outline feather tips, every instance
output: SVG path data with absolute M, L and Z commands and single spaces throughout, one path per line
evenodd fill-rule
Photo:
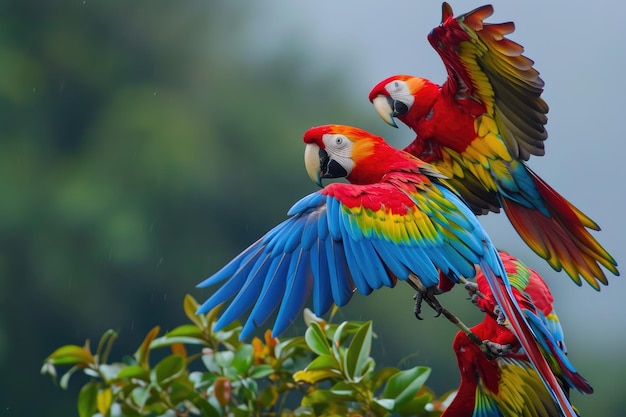
M 493 13 L 493 8 L 484 6 L 456 18 L 449 18 L 431 32 L 428 38 L 430 43 L 439 54 L 446 65 L 450 77 L 443 89 L 453 96 L 461 90 L 478 99 L 486 106 L 489 115 L 503 124 L 498 130 L 505 131 L 504 139 L 514 156 L 526 160 L 532 155 L 543 155 L 544 151 L 543 141 L 548 137 L 544 128 L 548 107 L 541 97 L 544 83 L 533 66 L 533 61 L 523 55 L 523 46 L 505 37 L 514 31 L 515 27 L 512 22 L 492 24 L 482 22 Z

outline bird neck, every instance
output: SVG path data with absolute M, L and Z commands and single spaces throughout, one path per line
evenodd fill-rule
M 346 178 L 352 183 L 361 185 L 378 183 L 387 175 L 392 172 L 412 172 L 419 173 L 419 161 L 404 152 L 391 147 L 385 143 L 376 144 L 373 152 L 365 158 L 359 160 L 355 160 L 355 165 L 350 174 Z
M 407 125 L 412 126 L 416 122 L 422 119 L 426 118 L 430 115 L 437 100 L 440 95 L 440 86 L 427 80 L 422 79 L 417 90 L 413 93 L 414 101 L 408 113 L 404 116 L 400 117 L 400 120 Z

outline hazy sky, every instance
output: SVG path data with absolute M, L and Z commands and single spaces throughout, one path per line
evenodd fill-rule
M 495 12 L 489 22 L 515 21 L 517 30 L 509 37 L 525 47 L 525 55 L 534 60 L 546 84 L 544 98 L 550 106 L 546 157 L 531 159 L 529 165 L 553 187 L 600 224 L 603 230 L 595 235 L 616 259 L 626 274 L 626 226 L 623 216 L 626 187 L 623 182 L 625 146 L 624 121 L 626 89 L 623 78 L 626 67 L 626 37 L 623 23 L 626 7 L 623 2 L 602 0 L 575 4 L 564 1 L 530 1 L 516 2 L 494 1 Z M 440 22 L 441 3 L 437 1 L 345 1 L 321 0 L 304 2 L 266 1 L 258 9 L 255 22 L 249 26 L 250 50 L 240 52 L 261 57 L 286 46 L 306 45 L 319 67 L 311 70 L 321 71 L 327 67 L 340 68 L 350 77 L 355 95 L 355 105 L 377 117 L 367 98 L 368 92 L 377 82 L 390 75 L 404 73 L 427 77 L 439 83 L 445 80 L 445 70 L 438 56 L 427 41 L 426 34 Z M 598 364 L 626 348 L 623 319 L 626 315 L 626 277 L 610 277 L 611 284 L 598 293 L 588 286 L 576 287 L 564 273 L 555 272 L 520 241 L 503 214 L 481 218 L 497 245 L 512 252 L 541 273 L 552 288 L 570 346 L 589 355 L 598 355 Z M 405 142 L 413 137 L 407 128 L 394 130 L 381 121 L 376 133 Z M 456 14 L 466 12 L 485 3 L 475 1 L 451 2 Z

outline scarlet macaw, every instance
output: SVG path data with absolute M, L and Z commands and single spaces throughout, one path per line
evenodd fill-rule
M 473 289 L 475 302 L 486 313 L 483 321 L 470 329 L 480 339 L 512 348 L 509 352 L 491 360 L 462 332 L 457 333 L 453 345 L 461 375 L 461 382 L 455 397 L 441 417 L 458 417 L 493 416 L 546 417 L 560 414 L 539 376 L 532 367 L 523 351 L 512 347 L 517 343 L 514 334 L 506 327 L 498 323 L 499 317 L 492 312 L 496 304 L 483 274 L 479 271 L 476 278 L 477 290 Z M 501 251 L 500 256 L 503 261 L 514 293 L 526 316 L 536 324 L 536 333 L 543 337 L 545 342 L 543 353 L 567 395 L 571 387 L 583 393 L 592 393 L 593 389 L 583 377 L 578 374 L 567 358 L 562 329 L 553 307 L 553 297 L 545 282 L 537 273 L 509 254 Z
M 493 13 L 493 6 L 487 5 L 455 18 L 449 5 L 444 2 L 442 23 L 431 31 L 427 38 L 446 64 L 448 80 L 441 86 L 426 79 L 405 75 L 396 75 L 383 80 L 372 89 L 369 96 L 378 113 L 388 123 L 396 127 L 396 117 L 417 133 L 415 139 L 404 150 L 437 167 L 444 174 L 477 214 L 499 211 L 502 206 L 513 226 L 528 246 L 559 272 L 562 268 L 580 286 L 582 278 L 598 291 L 600 282 L 606 285 L 607 279 L 601 265 L 615 275 L 619 275 L 616 261 L 586 229 L 601 230 L 597 224 L 559 194 L 525 164 L 531 155 L 544 155 L 548 106 L 541 97 L 544 84 L 530 59 L 522 55 L 523 47 L 504 36 L 514 31 L 514 23 L 488 24 L 482 21 Z
M 329 125 L 311 128 L 304 135 L 306 169 L 312 180 L 321 186 L 321 179 L 345 177 L 351 184 L 334 183 L 301 199 L 288 212 L 290 217 L 263 236 L 199 286 L 222 285 L 197 311 L 202 314 L 231 299 L 215 326 L 217 331 L 250 310 L 240 337 L 246 338 L 278 309 L 272 333 L 277 336 L 292 323 L 312 293 L 314 313 L 322 316 L 333 303 L 341 306 L 347 303 L 355 290 L 365 295 L 383 286 L 393 287 L 398 279 L 407 281 L 425 294 L 430 304 L 434 302 L 432 291 L 437 288 L 440 272 L 453 282 L 458 282 L 459 277 L 474 277 L 477 263 L 486 277 L 492 292 L 519 340 L 566 415 L 574 416 L 566 397 L 541 354 L 537 342 L 514 297 L 498 253 L 473 213 L 448 185 L 437 170 L 409 154 L 388 145 L 383 138 L 350 126 Z

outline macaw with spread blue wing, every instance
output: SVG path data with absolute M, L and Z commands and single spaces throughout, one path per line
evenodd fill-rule
M 500 350 L 501 354 L 492 359 L 486 357 L 482 350 L 463 332 L 457 333 L 453 345 L 461 375 L 461 382 L 454 398 L 441 417 L 488 417 L 492 416 L 511 417 L 539 417 L 558 416 L 560 413 L 540 377 L 534 369 L 509 328 L 499 322 L 502 318 L 494 311 L 496 304 L 484 275 L 480 270 L 476 278 L 476 283 L 469 288 L 475 303 L 486 313 L 483 321 L 470 329 L 477 337 L 492 346 L 492 351 Z M 585 394 L 593 393 L 593 388 L 575 369 L 567 358 L 562 328 L 553 307 L 553 296 L 542 278 L 516 258 L 500 250 L 500 257 L 504 263 L 513 292 L 527 319 L 541 340 L 541 350 L 567 396 L 571 387 Z
M 406 147 L 406 151 L 431 164 L 449 178 L 449 182 L 463 197 L 478 215 L 503 209 L 515 229 L 530 248 L 549 263 L 557 271 L 563 270 L 580 286 L 583 279 L 597 290 L 608 283 L 602 267 L 619 276 L 616 260 L 598 243 L 588 230 L 601 230 L 597 224 L 558 193 L 525 164 L 531 155 L 544 155 L 548 106 L 541 97 L 544 84 L 531 60 L 523 55 L 523 47 L 504 36 L 514 31 L 513 22 L 495 24 L 483 23 L 493 12 L 493 6 L 486 5 L 455 18 L 450 6 L 444 2 L 442 23 L 428 34 L 429 42 L 439 54 L 446 66 L 448 77 L 442 86 L 425 79 L 408 75 L 391 76 L 378 84 L 370 91 L 369 98 L 382 118 L 396 128 L 395 117 L 415 131 L 416 138 Z
M 272 333 L 277 336 L 293 322 L 311 295 L 314 312 L 321 316 L 334 304 L 341 306 L 347 303 L 355 291 L 365 295 L 383 286 L 393 287 L 398 279 L 408 282 L 421 293 L 429 304 L 436 306 L 434 295 L 441 273 L 454 283 L 462 277 L 474 277 L 476 264 L 483 271 L 496 300 L 535 367 L 566 416 L 575 416 L 565 395 L 541 353 L 539 345 L 514 296 L 498 253 L 475 216 L 437 170 L 407 153 L 389 146 L 383 138 L 350 126 L 327 125 L 310 128 L 304 135 L 306 169 L 312 180 L 321 186 L 321 179 L 345 177 L 350 183 L 334 183 L 301 199 L 288 212 L 290 217 L 263 236 L 199 286 L 221 285 L 199 309 L 199 313 L 207 312 L 223 302 L 227 304 L 216 324 L 216 329 L 222 328 L 248 312 L 241 335 L 245 339 L 277 310 Z

